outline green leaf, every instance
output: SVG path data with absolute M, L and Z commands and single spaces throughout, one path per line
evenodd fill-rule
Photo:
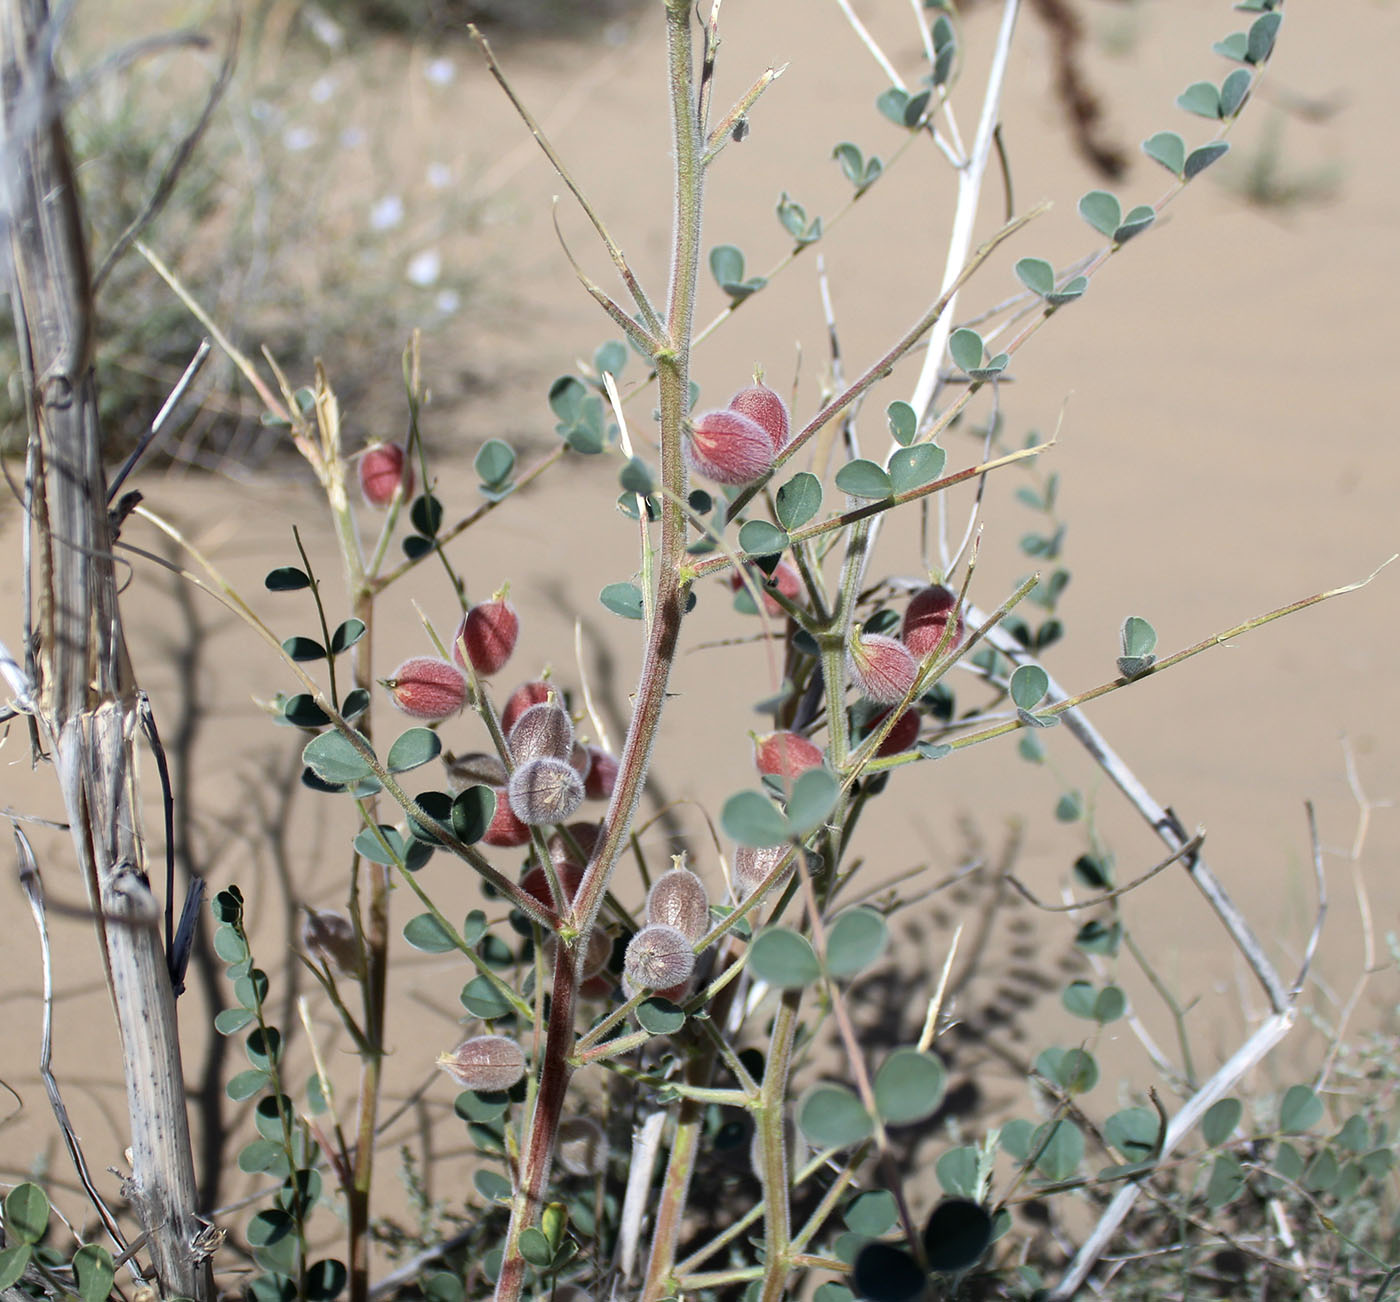
M 596 349 L 593 356 L 593 368 L 599 374 L 610 373 L 617 377 L 625 368 L 628 358 L 628 349 L 622 341 L 614 339 L 605 342 Z
M 340 654 L 352 647 L 361 640 L 366 631 L 366 626 L 362 621 L 356 618 L 351 618 L 342 622 L 335 630 L 331 639 L 331 650 L 333 654 Z
M 833 921 L 827 934 L 826 965 L 828 972 L 835 977 L 853 976 L 877 960 L 885 950 L 889 937 L 888 927 L 883 916 L 874 909 L 859 905 L 842 913 Z
M 1157 1113 L 1142 1107 L 1130 1107 L 1114 1113 L 1105 1121 L 1104 1134 L 1105 1140 L 1131 1163 L 1150 1160 L 1158 1152 L 1160 1123 Z
M 840 787 L 835 777 L 824 768 L 814 768 L 802 774 L 795 782 L 787 801 L 786 811 L 790 835 L 800 839 L 823 824 L 835 806 L 840 794 Z
M 898 1208 L 892 1193 L 881 1188 L 859 1194 L 848 1203 L 842 1214 L 842 1218 L 848 1229 L 857 1234 L 873 1238 L 883 1235 L 895 1225 L 898 1219 Z
M 342 1293 L 348 1280 L 348 1271 L 344 1264 L 337 1259 L 328 1258 L 315 1261 L 307 1268 L 305 1297 L 308 1302 L 331 1302 Z
M 1243 67 L 1231 72 L 1225 79 L 1221 86 L 1219 100 L 1220 116 L 1227 119 L 1235 116 L 1241 108 L 1249 92 L 1253 80 L 1251 72 Z
M 283 716 L 287 721 L 295 726 L 308 729 L 316 729 L 324 726 L 330 722 L 330 716 L 317 705 L 313 696 L 305 692 L 288 697 L 283 703 Z
M 1219 119 L 1221 115 L 1220 92 L 1213 83 L 1207 81 L 1195 82 L 1178 96 L 1176 102 L 1179 107 L 1191 113 L 1210 119 Z
M 1035 1061 L 1036 1070 L 1070 1094 L 1088 1093 L 1097 1083 L 1099 1078 L 1099 1070 L 1095 1059 L 1087 1052 L 1077 1048 L 1063 1049 L 1053 1047 L 1042 1051 Z
M 1052 307 L 1059 307 L 1082 297 L 1088 286 L 1088 278 L 1081 275 L 1073 278 L 1059 289 L 1050 294 L 1046 295 L 1046 302 Z
M 764 520 L 752 520 L 745 523 L 739 531 L 738 539 L 739 545 L 743 552 L 750 556 L 765 556 L 779 554 L 789 545 L 787 532 Z
M 403 934 L 409 945 L 418 950 L 428 953 L 445 953 L 458 949 L 457 938 L 437 917 L 430 913 L 422 913 L 412 918 L 404 925 Z
M 857 459 L 843 465 L 835 474 L 835 483 L 842 491 L 852 496 L 873 499 L 885 499 L 893 494 L 893 486 L 887 473 L 874 462 L 866 459 Z
M 381 824 L 374 828 L 364 828 L 354 838 L 352 844 L 355 851 L 370 862 L 391 867 L 406 862 L 406 848 L 402 835 L 392 826 Z
M 917 417 L 911 405 L 906 402 L 898 400 L 890 403 L 886 410 L 887 420 L 892 438 L 902 446 L 908 446 L 917 434 Z
M 655 480 L 650 467 L 643 459 L 633 456 L 626 462 L 619 473 L 619 484 L 622 489 L 645 496 L 653 492 L 655 487 Z
M 749 946 L 748 967 L 754 976 L 772 986 L 782 989 L 795 989 L 815 984 L 822 976 L 821 964 L 810 942 L 801 933 L 785 927 L 766 927 L 757 934 Z
M 1183 175 L 1186 180 L 1191 180 L 1212 164 L 1229 152 L 1230 146 L 1225 140 L 1206 144 L 1192 151 L 1185 161 L 1183 168 Z
M 1155 134 L 1143 142 L 1142 147 L 1146 154 L 1176 176 L 1180 176 L 1185 162 L 1186 154 L 1185 142 L 1179 134 L 1169 131 L 1162 131 Z
M 687 1020 L 685 1011 L 669 1000 L 653 997 L 641 1002 L 636 1011 L 636 1017 L 642 1028 L 655 1035 L 670 1035 L 680 1030 Z
M 1217 1156 L 1212 1166 L 1206 1189 L 1206 1201 L 1210 1208 L 1217 1209 L 1232 1201 L 1244 1189 L 1245 1177 L 1241 1163 L 1231 1154 L 1223 1153 Z
M 728 284 L 742 281 L 744 270 L 744 257 L 740 249 L 732 245 L 717 245 L 711 249 L 709 256 L 709 267 L 718 284 L 723 288 Z
M 948 344 L 949 354 L 956 365 L 966 373 L 981 367 L 985 350 L 983 341 L 978 331 L 962 328 L 952 332 Z
M 1239 1124 L 1243 1113 L 1242 1103 L 1237 1098 L 1227 1097 L 1219 1100 L 1206 1111 L 1201 1122 L 1201 1130 L 1204 1141 L 1210 1147 L 1217 1147 L 1224 1143 L 1232 1136 Z
M 1289 1088 L 1285 1093 L 1279 1112 L 1279 1129 L 1287 1133 L 1295 1133 L 1308 1130 L 1322 1119 L 1324 1112 L 1323 1104 L 1311 1087 L 1303 1084 L 1297 1084 Z
M 442 752 L 442 740 L 435 730 L 416 726 L 404 732 L 392 743 L 384 766 L 392 773 L 406 772 L 430 762 Z
M 1113 232 L 1113 240 L 1119 244 L 1125 243 L 1147 229 L 1156 219 L 1155 209 L 1147 205 L 1140 205 L 1130 210 L 1125 216 L 1122 222 Z
M 589 394 L 582 381 L 573 375 L 562 375 L 555 380 L 548 391 L 548 403 L 554 415 L 563 425 L 572 425 L 582 417 Z
M 302 753 L 302 761 L 322 781 L 338 785 L 354 783 L 373 775 L 370 766 L 350 740 L 337 730 L 321 734 L 309 741 Z M 356 735 L 367 748 L 369 742 L 357 731 Z
M 32 1255 L 32 1247 L 26 1243 L 21 1243 L 0 1250 L 0 1289 L 8 1289 L 20 1279 L 29 1263 Z
M 529 1263 L 539 1268 L 547 1267 L 553 1259 L 553 1251 L 547 1239 L 541 1230 L 533 1226 L 529 1226 L 522 1231 L 519 1237 L 518 1244 L 521 1255 Z
M 50 1210 L 48 1199 L 43 1189 L 33 1182 L 23 1182 L 10 1191 L 3 1200 L 4 1226 L 7 1238 L 13 1243 L 36 1244 L 43 1238 L 49 1222 Z
M 775 506 L 778 518 L 783 527 L 790 531 L 798 528 L 812 518 L 820 508 L 823 496 L 821 482 L 815 475 L 804 471 L 795 475 L 777 490 Z
M 247 1174 L 276 1173 L 287 1170 L 286 1156 L 281 1142 L 260 1138 L 249 1143 L 240 1150 L 237 1161 L 240 1170 Z
M 1010 679 L 1010 695 L 1017 708 L 1028 711 L 1033 709 L 1045 696 L 1048 690 L 1049 680 L 1045 670 L 1038 665 L 1025 663 L 1017 668 Z
M 949 1150 L 938 1159 L 935 1169 L 938 1180 L 945 1193 L 952 1196 L 972 1199 L 978 1197 L 979 1153 L 976 1147 L 964 1146 Z
M 300 636 L 293 636 L 284 640 L 281 645 L 285 653 L 295 662 L 311 662 L 326 658 L 326 650 L 319 642 L 311 638 Z
M 219 1034 L 227 1036 L 236 1033 L 256 1020 L 256 1013 L 252 1010 L 241 1007 L 222 1009 L 215 1017 L 214 1022 L 215 1029 Z
M 1135 616 L 1129 616 L 1125 620 L 1120 631 L 1120 640 L 1123 655 L 1137 657 L 1148 655 L 1155 650 L 1157 643 L 1157 635 L 1152 625 L 1145 619 Z
M 1055 816 L 1058 821 L 1068 823 L 1077 821 L 1083 816 L 1084 810 L 1083 798 L 1079 792 L 1073 791 L 1062 794 L 1058 799 L 1055 810 Z
M 260 1099 L 254 1109 L 254 1124 L 259 1134 L 264 1138 L 281 1142 L 284 1138 L 279 1103 L 290 1112 L 292 1106 L 288 1095 L 267 1095 Z
M 638 586 L 629 582 L 620 582 L 607 585 L 599 592 L 599 599 L 605 608 L 626 619 L 639 620 L 643 619 L 643 594 Z
M 896 125 L 901 127 L 905 125 L 904 116 L 909 100 L 908 92 L 893 86 L 881 94 L 876 101 L 876 106 L 879 112 Z
M 1094 1020 L 1101 1025 L 1106 1025 L 1123 1017 L 1126 1013 L 1127 1001 L 1124 993 L 1118 986 L 1110 984 L 1100 991 L 1095 1001 L 1093 1012 Z
M 1248 35 L 1246 56 L 1249 63 L 1259 65 L 1266 61 L 1272 53 L 1277 34 L 1282 22 L 1282 14 L 1275 12 L 1262 14 L 1251 26 Z
M 1356 1153 L 1364 1152 L 1370 1145 L 1370 1132 L 1363 1117 L 1354 1113 L 1344 1124 L 1335 1137 L 1333 1142 L 1344 1151 Z
M 311 587 L 311 578 L 302 570 L 294 565 L 273 569 L 266 574 L 264 580 L 265 587 L 271 591 L 278 592 L 295 591 Z
M 789 825 L 787 819 L 764 795 L 752 790 L 738 793 L 725 802 L 721 815 L 721 823 L 725 833 L 741 845 L 760 848 L 784 844 L 789 838 Z
M 259 1093 L 272 1082 L 266 1072 L 255 1069 L 249 1069 L 236 1074 L 225 1084 L 225 1092 L 232 1101 L 239 1102 L 245 1101 Z
M 966 1270 L 976 1263 L 994 1239 L 994 1221 L 988 1211 L 976 1202 L 969 1199 L 947 1199 L 938 1205 L 931 1214 L 923 1232 L 922 1240 L 929 1269 L 935 1273 L 952 1274 Z
M 1053 1123 L 1047 1123 L 1038 1128 L 1032 1138 L 1030 1152 L 1040 1151 L 1035 1167 L 1044 1177 L 1052 1181 L 1062 1181 L 1074 1175 L 1082 1162 L 1085 1147 L 1082 1133 L 1074 1123 L 1065 1118 Z
M 512 1005 L 485 975 L 479 975 L 466 983 L 460 995 L 460 1001 L 470 1014 L 483 1020 L 495 1020 L 503 1017 L 512 1011 Z
M 467 1122 L 489 1122 L 503 1116 L 510 1106 L 511 1099 L 507 1091 L 475 1091 L 467 1090 L 459 1094 L 454 1102 L 454 1113 Z
M 280 1060 L 282 1045 L 281 1033 L 276 1027 L 268 1026 L 253 1029 L 245 1040 L 245 1054 L 254 1067 L 269 1070 Z
M 910 1047 L 901 1047 L 890 1053 L 875 1074 L 873 1091 L 878 1112 L 884 1122 L 894 1125 L 907 1124 L 925 1119 L 936 1111 L 943 1098 L 946 1088 L 946 1070 L 937 1055 Z
M 464 844 L 471 845 L 479 841 L 488 829 L 495 813 L 497 796 L 490 787 L 478 784 L 464 790 L 452 801 L 450 818 L 453 832 Z
M 1110 238 L 1121 222 L 1121 205 L 1115 196 L 1106 191 L 1094 190 L 1083 195 L 1079 201 L 1078 208 L 1080 214 L 1088 224 L 1102 234 Z
M 1228 59 L 1242 63 L 1248 61 L 1248 38 L 1244 32 L 1236 32 L 1212 45 L 1212 51 Z
M 1084 1018 L 1092 1018 L 1096 992 L 1091 982 L 1084 980 L 1077 980 L 1068 984 L 1062 994 L 1062 1003 L 1071 1014 Z
M 888 474 L 895 493 L 904 493 L 933 482 L 942 474 L 946 461 L 946 451 L 935 443 L 926 442 L 912 446 L 898 449 L 891 455 Z
M 426 493 L 414 500 L 410 508 L 410 521 L 419 534 L 431 539 L 436 537 L 444 516 L 444 509 L 440 501 L 434 495 Z
M 1053 266 L 1047 261 L 1040 259 L 1027 257 L 1019 260 L 1015 265 L 1015 274 L 1022 284 L 1035 293 L 1043 297 L 1053 291 L 1055 278 Z
M 796 1109 L 797 1124 L 809 1141 L 818 1148 L 843 1148 L 859 1142 L 873 1132 L 873 1121 L 853 1092 L 844 1086 L 823 1081 L 811 1087 L 799 1098 Z
M 510 445 L 499 439 L 492 438 L 486 441 L 478 451 L 473 462 L 474 469 L 483 484 L 491 489 L 499 488 L 508 483 L 516 463 L 516 456 Z

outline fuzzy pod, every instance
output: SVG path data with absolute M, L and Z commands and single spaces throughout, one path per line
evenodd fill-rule
M 590 765 L 585 778 L 585 797 L 592 800 L 607 800 L 611 798 L 618 774 L 618 761 L 610 754 L 597 746 L 589 746 Z
M 612 954 L 613 938 L 606 930 L 596 925 L 589 935 L 589 941 L 583 957 L 580 975 L 582 980 L 587 981 L 605 971 Z M 552 964 L 558 949 L 558 938 L 552 935 L 545 938 L 545 953 Z
M 781 731 L 754 738 L 754 755 L 756 768 L 761 775 L 778 777 L 788 780 L 794 780 L 811 769 L 821 767 L 823 760 L 823 751 L 808 739 L 790 731 Z
M 585 744 L 575 741 L 572 746 L 567 757 L 570 764 L 585 784 L 585 797 L 587 794 L 587 779 L 592 766 L 592 758 L 589 748 Z
M 590 859 L 603 830 L 601 823 L 580 821 L 567 824 L 565 828 L 552 834 L 547 843 L 551 859 L 557 865 L 574 862 L 580 853 L 585 860 Z M 563 834 L 564 830 L 578 846 L 577 852 Z
M 911 707 L 903 712 L 895 722 L 876 752 L 876 757 L 884 757 L 902 753 L 912 748 L 919 735 L 922 720 L 917 710 Z M 891 711 L 885 709 L 871 721 L 868 732 L 873 733 L 882 727 Z
M 415 474 L 402 446 L 391 443 L 373 444 L 360 455 L 357 468 L 360 488 L 366 503 L 377 508 L 387 508 L 400 488 L 405 499 L 412 495 L 415 484 Z
M 781 452 L 786 446 L 790 437 L 790 421 L 787 406 L 779 394 L 759 381 L 735 393 L 729 403 L 729 409 L 740 413 L 759 425 L 769 437 L 775 453 Z
M 508 736 L 515 724 L 527 709 L 538 704 L 547 703 L 554 689 L 549 683 L 542 681 L 530 681 L 517 686 L 508 698 L 501 714 L 501 728 Z
M 516 1041 L 502 1035 L 481 1035 L 464 1041 L 450 1054 L 440 1054 L 436 1064 L 466 1089 L 482 1092 L 506 1091 L 523 1078 L 527 1066 L 524 1052 Z
M 473 752 L 457 755 L 450 752 L 443 752 L 442 760 L 450 788 L 457 794 L 475 785 L 484 785 L 495 788 L 504 787 L 508 780 L 508 772 L 503 762 L 495 755 L 483 752 Z
M 516 769 L 507 788 L 509 803 L 516 816 L 526 825 L 539 826 L 564 822 L 576 811 L 584 796 L 584 784 L 567 760 L 541 756 L 528 761 Z
M 709 902 L 707 893 L 701 879 L 687 868 L 674 868 L 661 875 L 652 886 L 646 902 L 646 920 L 648 924 L 663 924 L 679 930 L 692 944 L 705 935 L 709 925 Z
M 512 655 L 518 638 L 519 622 L 514 606 L 503 598 L 497 597 L 471 607 L 460 622 L 453 641 L 453 657 L 464 669 L 463 648 L 472 667 L 479 676 L 490 676 L 502 669 Z
M 510 730 L 509 741 L 512 757 L 518 765 L 542 756 L 570 760 L 573 744 L 573 725 L 566 712 L 556 704 L 544 703 L 532 706 L 522 713 Z
M 695 958 L 692 945 L 683 932 L 672 926 L 664 924 L 649 924 L 636 933 L 628 944 L 624 959 L 624 976 L 637 988 L 659 991 L 684 983 L 694 970 Z
M 736 896 L 741 900 L 753 893 L 774 869 L 790 847 L 781 845 L 767 848 L 740 847 L 735 852 L 732 868 L 733 882 Z M 776 884 L 780 885 L 790 878 L 794 865 L 791 861 Z
M 806 1164 L 810 1156 L 810 1148 L 800 1128 L 796 1126 L 790 1113 L 785 1110 L 782 1127 L 783 1137 L 782 1153 L 789 1179 Z M 762 1180 L 764 1168 L 764 1152 L 760 1135 L 756 1129 L 750 1141 L 749 1158 L 751 1171 L 757 1179 Z
M 302 926 L 301 939 L 303 946 L 311 956 L 346 976 L 358 976 L 361 970 L 361 954 L 352 921 L 346 916 L 338 912 L 307 907 Z
M 537 863 L 521 878 L 521 888 L 547 908 L 553 910 L 554 904 L 547 874 Z M 555 864 L 556 875 L 565 894 L 567 902 L 571 903 L 583 878 L 584 870 L 580 865 L 568 861 Z
M 558 1127 L 556 1157 L 559 1164 L 569 1174 L 577 1176 L 594 1176 L 602 1173 L 608 1161 L 609 1146 L 602 1128 L 590 1118 L 578 1116 L 561 1119 Z M 557 1302 L 561 1290 L 556 1289 L 554 1297 Z
M 777 618 L 785 617 L 787 613 L 783 607 L 764 586 L 771 586 L 790 601 L 800 603 L 803 598 L 803 587 L 799 573 L 790 562 L 783 560 L 778 563 L 770 577 L 755 567 L 750 567 L 750 574 L 760 591 L 763 608 L 769 616 Z M 730 588 L 737 592 L 745 587 L 744 580 L 737 571 L 731 570 L 729 576 Z
M 951 653 L 961 642 L 964 630 L 961 616 L 956 613 L 957 597 L 951 590 L 940 585 L 929 585 L 917 591 L 911 598 L 906 608 L 901 631 L 903 641 L 917 659 L 923 659 L 937 648 L 951 619 L 953 623 L 953 630 L 944 648 L 945 653 Z
M 511 807 L 505 787 L 495 788 L 496 803 L 493 817 L 481 840 L 486 844 L 498 848 L 513 848 L 528 844 L 530 840 L 530 828 L 518 818 Z
M 684 451 L 687 462 L 693 471 L 717 484 L 739 486 L 754 482 L 772 469 L 775 457 L 773 444 L 764 429 L 750 418 L 736 411 L 722 410 L 704 413 L 687 425 Z
M 909 648 L 895 638 L 879 634 L 868 634 L 855 638 L 848 656 L 848 666 L 852 679 L 864 695 L 881 704 L 892 705 L 902 700 L 912 688 L 918 673 L 918 665 Z
M 420 656 L 407 659 L 387 678 L 381 681 L 398 709 L 412 717 L 430 721 L 440 721 L 460 711 L 466 702 L 468 686 L 463 673 L 451 662 L 434 657 Z

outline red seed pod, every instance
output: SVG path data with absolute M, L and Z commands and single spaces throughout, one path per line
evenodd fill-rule
M 387 678 L 380 681 L 389 692 L 394 704 L 403 712 L 413 717 L 433 721 L 442 720 L 461 710 L 466 701 L 468 686 L 462 672 L 450 662 L 433 657 L 420 656 L 407 659 Z
M 790 435 L 790 423 L 788 410 L 784 401 L 775 391 L 760 382 L 756 383 L 736 393 L 729 402 L 729 409 L 739 412 L 759 425 L 770 438 L 775 453 L 781 452 L 788 443 Z
M 493 818 L 481 840 L 486 844 L 500 848 L 512 848 L 528 844 L 530 840 L 530 829 L 517 817 L 511 808 L 505 787 L 495 788 L 496 802 Z
M 519 1044 L 503 1035 L 482 1035 L 466 1040 L 451 1053 L 438 1056 L 437 1065 L 466 1089 L 483 1092 L 506 1091 L 524 1077 L 526 1066 L 525 1055 Z
M 693 944 L 705 934 L 709 926 L 709 900 L 704 885 L 696 874 L 685 868 L 674 868 L 661 875 L 652 886 L 646 905 L 646 921 L 650 924 L 665 924 L 679 931 Z
M 877 758 L 901 753 L 912 748 L 918 737 L 921 725 L 921 719 L 917 710 L 911 707 L 902 713 L 892 726 L 885 739 L 876 752 Z M 872 720 L 869 729 L 872 733 L 882 727 L 890 712 L 886 710 Z
M 542 756 L 570 760 L 573 746 L 573 726 L 566 712 L 557 705 L 545 703 L 532 706 L 521 714 L 509 731 L 509 743 L 512 756 L 517 765 Z
M 584 784 L 567 761 L 548 757 L 542 757 L 530 760 L 516 769 L 507 787 L 509 803 L 516 816 L 527 825 L 538 826 L 563 822 L 573 814 L 583 799 Z
M 380 508 L 386 508 L 400 489 L 405 500 L 413 494 L 415 477 L 412 465 L 407 459 L 403 447 L 392 443 L 373 444 L 360 455 L 358 462 L 358 478 L 362 494 L 367 504 Z
M 906 609 L 902 626 L 902 640 L 917 659 L 923 659 L 937 647 L 942 639 L 950 618 L 954 620 L 953 630 L 944 647 L 945 653 L 950 653 L 960 644 L 963 634 L 963 622 L 960 615 L 954 615 L 957 600 L 956 595 L 949 589 L 940 585 L 930 585 L 919 590 L 912 596 Z
M 618 774 L 618 764 L 616 759 L 607 752 L 596 746 L 589 746 L 590 766 L 585 778 L 585 794 L 588 799 L 597 800 L 610 800 Z
M 612 975 L 606 972 L 602 972 L 581 982 L 578 991 L 580 998 L 591 1000 L 606 1000 L 612 997 L 616 983 Z
M 514 650 L 519 632 L 518 616 L 512 604 L 500 597 L 472 606 L 462 619 L 453 640 L 453 654 L 458 664 L 465 668 L 462 652 L 464 645 L 467 657 L 476 673 L 483 676 L 493 675 L 504 667 Z
M 480 752 L 473 752 L 457 755 L 444 751 L 442 759 L 449 786 L 455 795 L 474 785 L 484 785 L 492 787 L 503 787 L 509 779 L 505 765 L 496 755 Z
M 848 667 L 853 681 L 866 696 L 881 704 L 895 704 L 904 698 L 913 685 L 918 673 L 918 665 L 909 649 L 900 641 L 884 635 L 870 634 L 855 638 L 848 656 Z
M 687 426 L 684 452 L 688 465 L 698 474 L 720 485 L 745 485 L 753 482 L 772 469 L 775 453 L 770 437 L 756 422 L 736 411 L 722 410 L 703 413 Z
M 766 576 L 756 568 L 750 568 L 752 578 L 759 588 L 764 609 L 771 617 L 784 617 L 787 613 L 770 592 L 763 590 L 766 583 L 776 587 L 777 591 L 793 602 L 801 602 L 804 594 L 800 575 L 793 565 L 784 560 L 779 562 L 771 576 Z M 731 570 L 729 576 L 730 588 L 737 592 L 746 585 L 737 571 Z
M 605 1169 L 610 1151 L 602 1128 L 589 1117 L 568 1117 L 560 1121 L 557 1132 L 556 1158 L 560 1166 L 570 1174 L 577 1176 L 591 1176 L 599 1174 Z M 561 1289 L 555 1288 L 553 1302 L 564 1302 L 560 1297 Z M 569 1302 L 581 1302 L 578 1298 Z
M 354 977 L 361 972 L 361 955 L 351 920 L 341 913 L 307 907 L 301 934 L 302 944 L 311 956 L 344 975 Z
M 501 715 L 501 725 L 504 732 L 508 735 L 522 714 L 532 706 L 547 702 L 554 690 L 549 683 L 542 681 L 531 681 L 520 685 L 509 695 Z
M 553 911 L 554 905 L 547 875 L 542 867 L 536 864 L 522 877 L 520 884 L 523 890 Z M 568 861 L 555 864 L 556 874 L 569 902 L 573 899 L 583 878 L 584 870 L 580 865 Z
M 585 860 L 590 858 L 602 833 L 602 823 L 584 822 L 580 821 L 567 824 L 566 828 L 551 834 L 547 843 L 551 858 L 557 865 L 575 861 L 576 855 L 581 854 Z M 565 829 L 578 847 L 577 852 L 562 833 Z
M 820 767 L 823 761 L 823 751 L 806 738 L 790 731 L 781 731 L 754 738 L 755 763 L 759 773 L 793 780 L 811 769 Z
M 766 848 L 740 847 L 735 852 L 732 868 L 733 882 L 736 896 L 741 900 L 754 892 L 774 869 L 790 847 L 780 845 Z M 775 885 L 781 885 L 790 878 L 794 866 L 791 861 Z
M 694 968 L 695 958 L 691 943 L 678 928 L 663 924 L 650 924 L 637 932 L 627 946 L 624 961 L 624 975 L 635 987 L 660 991 L 681 984 L 687 980 Z
M 605 969 L 612 954 L 613 937 L 601 927 L 595 927 L 590 933 L 588 945 L 584 954 L 581 975 L 582 980 L 586 981 L 596 976 Z M 558 948 L 558 938 L 552 935 L 545 938 L 545 952 L 552 964 Z

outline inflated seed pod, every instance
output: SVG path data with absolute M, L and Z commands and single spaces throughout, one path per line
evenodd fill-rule
M 789 847 L 785 846 L 763 848 L 741 847 L 735 851 L 732 871 L 735 893 L 741 901 L 754 891 L 774 869 Z M 787 881 L 792 871 L 791 863 L 780 879 L 779 884 Z
M 511 753 L 517 765 L 542 756 L 568 760 L 573 746 L 573 726 L 566 712 L 556 704 L 543 703 L 531 706 L 522 713 L 510 731 L 509 740 Z
M 648 896 L 646 907 L 646 921 L 651 924 L 663 924 L 676 928 L 692 943 L 700 939 L 709 928 L 709 901 L 704 885 L 696 874 L 685 868 L 677 867 L 661 875 L 654 884 Z
M 568 1173 L 578 1176 L 590 1176 L 599 1174 L 605 1169 L 609 1153 L 607 1140 L 600 1126 L 590 1118 L 579 1116 L 562 1119 L 558 1126 L 556 1157 L 559 1164 Z
M 579 853 L 585 860 L 590 859 L 602 832 L 602 823 L 578 821 L 567 824 L 565 829 L 573 839 L 578 848 L 577 853 L 561 832 L 552 833 L 547 843 L 552 860 L 557 864 L 574 861 Z
M 549 757 L 539 757 L 528 761 L 515 770 L 507 789 L 511 809 L 524 824 L 535 826 L 560 823 L 568 819 L 582 802 L 585 786 L 570 764 L 565 760 Z
M 810 1149 L 801 1131 L 794 1123 L 791 1115 L 785 1112 L 783 1117 L 784 1155 L 787 1167 L 787 1176 L 789 1185 L 810 1156 Z M 759 1132 L 756 1127 L 750 1143 L 750 1167 L 756 1178 L 762 1180 L 763 1148 Z
M 517 1042 L 505 1036 L 489 1034 L 471 1038 L 459 1045 L 452 1053 L 439 1055 L 437 1065 L 466 1089 L 486 1092 L 507 1090 L 524 1076 L 526 1065 L 525 1054 Z
M 341 913 L 307 907 L 301 934 L 302 944 L 312 956 L 346 976 L 357 976 L 361 969 L 361 955 L 351 920 Z
M 448 782 L 455 795 L 475 785 L 485 785 L 493 788 L 506 786 L 508 774 L 504 763 L 495 755 L 483 752 L 471 752 L 459 756 L 445 751 L 442 759 Z
M 685 982 L 694 969 L 695 957 L 691 943 L 682 931 L 667 924 L 649 924 L 636 933 L 627 947 L 624 959 L 624 976 L 638 989 L 664 990 Z
M 416 656 L 405 660 L 388 678 L 381 680 L 396 707 L 412 717 L 433 721 L 441 721 L 461 710 L 465 704 L 468 688 L 466 678 L 454 664 L 436 657 Z

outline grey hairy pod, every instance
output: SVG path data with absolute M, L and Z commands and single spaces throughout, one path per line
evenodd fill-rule
M 664 924 L 651 924 L 638 931 L 627 947 L 624 960 L 624 975 L 635 987 L 656 990 L 668 989 L 684 982 L 694 969 L 695 957 L 691 943 L 678 928 Z
M 525 824 L 534 826 L 560 823 L 568 819 L 583 801 L 584 783 L 566 760 L 549 757 L 540 757 L 528 761 L 515 770 L 506 789 L 511 810 Z
M 573 726 L 566 712 L 556 704 L 545 703 L 531 706 L 522 713 L 510 731 L 509 742 L 511 753 L 516 763 L 521 764 L 540 757 L 569 759 L 573 744 Z
M 524 1052 L 514 1040 L 500 1035 L 483 1035 L 466 1040 L 451 1053 L 438 1056 L 437 1065 L 465 1088 L 477 1091 L 505 1091 L 524 1077 L 526 1064 Z
M 696 874 L 685 868 L 675 868 L 658 877 L 648 896 L 646 907 L 646 919 L 648 923 L 663 924 L 676 928 L 692 943 L 699 940 L 709 928 L 709 901 L 704 885 Z
M 742 900 L 752 893 L 773 870 L 790 847 L 784 845 L 759 849 L 744 846 L 736 850 L 733 861 L 733 879 L 735 892 L 738 898 Z M 792 869 L 791 863 L 780 879 L 780 884 L 790 877 Z

